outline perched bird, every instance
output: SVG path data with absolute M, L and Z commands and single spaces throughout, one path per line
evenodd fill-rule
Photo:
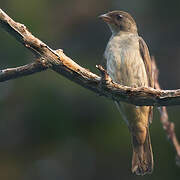
M 112 35 L 108 43 L 105 51 L 104 56 L 107 62 L 107 72 L 113 81 L 122 85 L 133 87 L 153 87 L 153 81 L 151 69 L 151 60 L 147 46 L 143 39 L 139 36 L 137 28 L 136 23 L 130 14 L 126 12 L 120 11 L 114 11 L 98 16 L 109 25 Z M 123 103 L 116 102 L 117 105 L 122 114 L 123 119 L 125 120 L 127 124 L 132 137 L 133 154 L 132 157 L 132 172 L 138 175 L 143 175 L 152 173 L 153 169 L 153 156 L 150 138 L 149 129 L 149 123 L 151 122 L 152 114 L 152 107 L 148 106 L 143 106 L 137 107 L 134 105 Z

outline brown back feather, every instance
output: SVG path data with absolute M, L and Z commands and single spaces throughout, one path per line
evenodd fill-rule
M 152 70 L 152 65 L 150 56 L 148 48 L 146 44 L 142 38 L 140 36 L 139 38 L 139 45 L 140 53 L 142 57 L 145 67 L 148 79 L 148 83 L 149 87 L 155 88 L 154 87 L 154 80 Z M 152 122 L 153 114 L 153 106 L 150 107 L 149 116 L 149 120 L 150 124 Z

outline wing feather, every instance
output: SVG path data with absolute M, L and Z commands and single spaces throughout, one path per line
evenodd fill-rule
M 146 44 L 142 38 L 140 36 L 139 38 L 139 47 L 140 53 L 142 57 L 145 67 L 148 79 L 148 81 L 149 87 L 153 87 L 154 89 L 154 79 L 152 71 L 152 65 L 150 56 L 148 48 Z M 149 116 L 149 120 L 150 124 L 152 122 L 153 114 L 153 106 L 150 106 Z
M 146 44 L 142 38 L 140 36 L 139 41 L 139 47 L 140 53 L 144 63 L 146 71 L 148 77 L 149 87 L 153 87 L 154 88 L 153 76 L 152 71 L 152 65 L 150 56 L 148 48 Z

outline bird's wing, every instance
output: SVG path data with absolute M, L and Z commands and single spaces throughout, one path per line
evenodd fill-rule
M 148 83 L 149 87 L 153 87 L 154 88 L 153 76 L 152 71 L 152 65 L 150 56 L 148 48 L 146 44 L 142 38 L 140 36 L 139 39 L 139 47 L 140 53 L 144 63 L 148 79 Z
M 148 83 L 149 87 L 153 87 L 154 89 L 154 79 L 152 71 L 152 65 L 150 56 L 148 48 L 146 44 L 142 38 L 140 36 L 139 39 L 139 47 L 140 53 L 144 63 L 148 79 Z M 150 124 L 152 122 L 153 112 L 153 108 L 151 105 L 149 115 L 149 120 Z

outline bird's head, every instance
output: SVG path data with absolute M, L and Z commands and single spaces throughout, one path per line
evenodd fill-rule
M 113 12 L 109 12 L 105 14 L 99 16 L 102 20 L 108 24 L 113 34 L 116 34 L 122 31 L 127 32 L 133 33 L 137 33 L 137 28 L 136 23 L 130 14 L 126 12 L 122 11 L 111 11 Z

